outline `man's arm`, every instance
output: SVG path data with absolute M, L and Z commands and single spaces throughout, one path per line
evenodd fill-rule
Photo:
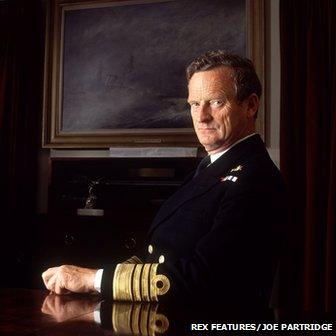
M 221 283 L 221 295 L 227 297 L 246 290 L 248 286 L 257 290 L 264 281 L 263 277 L 272 276 L 272 269 L 278 237 L 278 228 L 281 223 L 281 211 L 280 200 L 277 196 L 276 188 L 262 186 L 258 182 L 253 188 L 237 185 L 225 194 L 218 207 L 211 230 L 198 241 L 192 256 L 172 261 L 167 260 L 162 264 L 146 264 L 138 260 L 132 262 L 116 264 L 104 269 L 102 284 L 102 295 L 116 300 L 139 301 L 157 301 L 159 295 L 166 294 L 169 290 L 169 296 L 176 296 L 180 298 L 184 296 L 191 297 L 211 296 L 216 297 L 214 290 L 216 284 Z M 47 288 L 60 294 L 68 291 L 97 292 L 94 288 L 94 280 L 97 270 L 84 269 L 73 266 L 63 266 L 59 268 L 49 270 L 43 275 Z M 235 294 L 231 288 L 240 289 Z M 264 210 L 259 210 L 261 203 Z M 261 180 L 256 178 L 257 182 Z
M 166 294 L 170 287 L 169 279 L 165 276 L 157 273 L 158 263 L 151 264 L 135 263 L 127 261 L 126 262 L 117 264 L 111 268 L 113 269 L 113 277 L 105 276 L 105 280 L 108 279 L 111 284 L 111 288 L 106 294 L 106 285 L 103 284 L 104 295 L 118 301 L 158 301 L 158 296 Z M 95 278 L 98 282 L 101 270 L 89 269 L 71 265 L 62 265 L 62 266 L 50 268 L 41 275 L 47 289 L 57 294 L 84 293 L 92 293 L 99 294 L 101 285 L 95 284 Z M 108 269 L 105 273 L 109 273 Z

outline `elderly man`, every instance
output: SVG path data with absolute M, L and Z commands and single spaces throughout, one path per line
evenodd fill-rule
M 220 302 L 223 307 L 234 309 L 245 308 L 249 310 L 267 306 L 276 267 L 285 210 L 283 181 L 278 170 L 270 158 L 260 137 L 255 132 L 255 125 L 261 92 L 261 85 L 251 61 L 233 54 L 218 51 L 206 53 L 192 62 L 187 69 L 189 95 L 188 100 L 197 137 L 208 153 L 192 176 L 188 178 L 177 192 L 168 199 L 156 215 L 148 234 L 148 244 L 137 255 L 122 263 L 109 265 L 100 270 L 87 269 L 68 265 L 47 269 L 42 276 L 47 289 L 58 294 L 73 292 L 100 292 L 104 296 L 115 300 L 142 301 L 174 300 L 207 303 Z

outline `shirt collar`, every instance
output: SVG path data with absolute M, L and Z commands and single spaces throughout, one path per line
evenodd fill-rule
M 256 134 L 255 132 L 253 133 L 252 133 L 243 138 L 240 139 L 233 144 L 228 148 L 220 152 L 210 155 L 210 158 L 212 164 L 215 161 L 225 153 L 233 147 L 239 143 Z

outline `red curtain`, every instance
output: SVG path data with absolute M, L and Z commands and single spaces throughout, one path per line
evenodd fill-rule
M 0 278 L 2 283 L 6 278 L 12 285 L 16 285 L 11 276 L 16 279 L 15 273 L 22 275 L 23 260 L 29 258 L 28 246 L 33 244 L 32 235 L 34 231 L 33 220 L 36 210 L 37 168 L 41 118 L 43 53 L 43 32 L 41 2 L 37 0 L 26 1 L 22 0 L 2 0 L 0 4 L 0 218 L 3 231 L 0 240 L 0 254 L 3 259 L 2 265 L 8 276 Z
M 281 79 L 281 168 L 287 184 L 289 199 L 289 215 L 288 238 L 285 257 L 281 274 L 281 300 L 284 307 L 302 311 L 329 312 L 336 310 L 336 236 L 336 74 L 336 2 L 332 0 L 280 0 Z

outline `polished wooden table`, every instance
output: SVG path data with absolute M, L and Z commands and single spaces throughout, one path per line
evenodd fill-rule
M 0 335 L 16 335 L 20 336 L 29 335 L 58 335 L 62 336 L 73 335 L 162 335 L 169 331 L 169 322 L 165 315 L 158 313 L 158 304 L 142 304 L 114 303 L 102 302 L 99 296 L 87 295 L 68 295 L 64 296 L 50 295 L 48 291 L 42 290 L 16 289 L 0 289 Z M 100 307 L 97 311 L 97 306 Z
M 224 310 L 221 301 L 216 306 L 204 305 L 183 306 L 179 303 L 171 305 L 160 303 L 133 303 L 111 302 L 103 301 L 98 295 L 75 295 L 77 294 L 59 296 L 44 290 L 20 289 L 0 289 L 0 336 L 15 335 L 19 336 L 34 335 L 38 336 L 99 335 L 148 335 L 152 336 L 159 335 L 207 335 L 207 332 L 197 332 L 191 329 L 192 323 L 245 323 L 247 327 L 251 321 L 251 313 L 244 317 L 240 313 L 236 319 L 228 310 Z M 334 315 L 313 315 L 291 314 L 279 319 L 263 316 L 261 322 L 268 326 L 288 321 L 306 323 L 311 322 L 332 323 L 333 331 L 322 334 L 334 335 L 336 324 Z M 264 335 L 264 332 L 254 332 L 255 335 Z M 269 336 L 273 333 L 266 331 Z M 286 335 L 292 335 L 289 331 Z M 216 334 L 212 331 L 211 336 Z
M 69 297 L 66 302 L 58 302 L 50 300 L 49 292 L 42 290 L 14 289 L 0 289 L 0 335 L 71 335 L 75 329 L 79 331 L 85 329 L 85 335 L 104 335 L 100 326 L 90 321 L 92 317 L 95 305 L 91 305 L 87 304 L 85 299 L 79 297 L 73 299 L 82 302 L 86 307 L 82 310 L 75 310 L 71 312 L 71 308 L 69 305 Z

